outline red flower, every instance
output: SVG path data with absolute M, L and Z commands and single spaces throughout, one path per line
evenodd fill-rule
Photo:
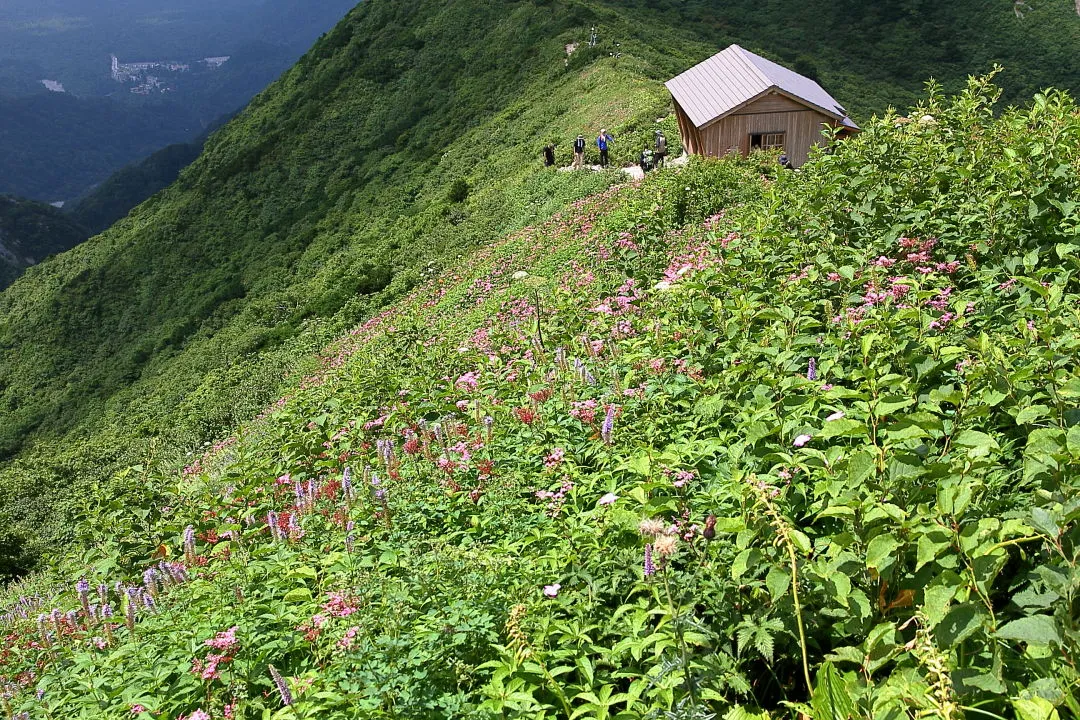
M 520 421 L 530 426 L 537 418 L 537 413 L 530 408 L 526 407 L 521 407 L 514 409 L 513 413 Z

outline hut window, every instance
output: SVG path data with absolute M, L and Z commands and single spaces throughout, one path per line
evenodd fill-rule
M 750 135 L 750 150 L 761 149 L 765 150 L 772 149 L 783 149 L 785 144 L 785 133 L 756 133 Z

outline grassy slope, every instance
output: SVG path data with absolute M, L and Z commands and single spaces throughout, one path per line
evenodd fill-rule
M 622 134 L 665 111 L 658 83 L 731 40 L 786 56 L 824 15 L 809 12 L 789 16 L 782 4 L 763 9 L 762 22 L 744 22 L 746 8 L 725 3 L 613 5 L 595 2 L 515 3 L 497 9 L 466 3 L 417 2 L 366 2 L 241 116 L 211 139 L 204 154 L 173 186 L 94 241 L 34 271 L 0 299 L 0 450 L 9 460 L 3 472 L 3 509 L 16 510 L 43 546 L 55 533 L 39 531 L 44 517 L 63 517 L 74 501 L 69 491 L 78 478 L 91 483 L 134 461 L 175 462 L 179 454 L 255 413 L 279 389 L 282 375 L 310 365 L 309 355 L 336 332 L 370 314 L 414 285 L 428 262 L 449 263 L 470 247 L 546 214 L 610 179 L 551 176 L 534 165 L 538 146 L 551 136 L 566 141 L 580 130 L 607 124 Z M 858 110 L 903 101 L 922 80 L 843 58 L 852 47 L 842 33 L 859 26 L 858 14 L 827 9 L 836 32 L 813 34 L 826 62 L 819 75 Z M 1062 9 L 1048 3 L 1013 35 L 982 33 L 989 46 L 1075 44 L 1075 26 L 1049 21 Z M 958 20 L 997 28 L 1010 17 L 1009 9 L 960 4 Z M 921 19 L 907 8 L 889 6 L 866 21 L 876 27 L 919 28 Z M 598 50 L 580 50 L 566 67 L 561 47 L 599 24 L 603 43 Z M 449 185 L 465 178 L 474 189 L 465 204 L 447 203 Z M 1036 52 L 1027 66 L 1041 79 L 1051 75 Z M 887 75 L 872 93 L 859 78 L 878 77 Z M 618 151 L 630 157 L 632 142 L 620 142 Z M 798 33 L 773 31 L 778 26 L 805 28 Z M 618 42 L 622 58 L 608 58 Z
M 751 160 L 702 163 L 593 197 L 537 228 L 510 235 L 433 279 L 326 350 L 322 364 L 293 393 L 192 464 L 181 479 L 140 467 L 93 493 L 78 533 L 84 555 L 67 576 L 133 584 L 163 554 L 187 566 L 190 580 L 159 591 L 156 613 L 137 609 L 133 635 L 120 624 L 45 621 L 46 650 L 33 616 L 79 605 L 70 588 L 26 585 L 28 617 L 8 617 L 7 674 L 44 661 L 41 677 L 22 678 L 14 709 L 120 719 L 139 704 L 167 718 L 235 703 L 236 717 L 566 717 L 568 708 L 595 717 L 643 718 L 651 711 L 714 712 L 728 718 L 791 716 L 789 703 L 809 701 L 800 658 L 804 648 L 818 690 L 812 717 L 958 717 L 958 704 L 1024 720 L 1077 711 L 1075 593 L 1080 446 L 1077 259 L 1080 126 L 1075 103 L 1057 96 L 995 122 L 978 88 L 951 104 L 926 106 L 938 124 L 875 122 L 863 135 L 793 174 Z M 211 651 L 204 642 L 236 626 L 219 673 L 191 672 Z M 679 540 L 643 537 L 637 525 L 649 517 L 678 527 Z M 280 669 L 297 704 L 283 709 L 267 666 Z M 643 577 L 640 562 L 650 540 L 659 573 Z M 267 522 L 273 510 L 286 537 L 273 540 Z M 345 466 L 353 469 L 351 493 L 342 487 Z M 120 613 L 118 590 L 105 598 Z

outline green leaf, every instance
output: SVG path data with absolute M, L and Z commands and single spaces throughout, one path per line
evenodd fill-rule
M 855 709 L 854 701 L 850 694 L 844 681 L 831 662 L 826 661 L 818 670 L 816 680 L 816 685 L 813 691 L 811 701 L 814 720 L 848 720 L 853 716 Z
M 1015 699 L 1011 701 L 1018 720 L 1059 720 L 1059 715 L 1057 710 L 1052 703 L 1044 698 L 1038 696 L 1034 696 L 1029 698 L 1023 698 Z
M 287 603 L 291 603 L 308 601 L 312 599 L 312 593 L 307 587 L 301 587 L 291 590 L 285 594 L 283 601 Z
M 923 609 L 932 628 L 942 621 L 948 613 L 949 608 L 959 585 L 943 584 L 927 586 L 924 591 L 924 602 Z
M 935 628 L 935 633 L 940 647 L 953 647 L 972 635 L 982 627 L 985 619 L 985 614 L 982 608 L 972 603 L 965 603 L 952 608 Z
M 1030 645 L 1037 645 L 1042 646 L 1056 644 L 1061 644 L 1061 639 L 1054 618 L 1048 615 L 1036 615 L 1012 621 L 1001 627 L 996 633 L 997 637 L 1003 639 L 1020 641 Z
M 645 453 L 641 453 L 632 458 L 628 463 L 627 466 L 630 471 L 643 476 L 648 476 L 650 472 L 651 464 L 650 456 Z
M 891 534 L 886 533 L 873 538 L 868 545 L 866 555 L 866 566 L 881 572 L 891 566 L 894 561 L 892 554 L 902 544 Z
M 999 449 L 998 443 L 989 435 L 981 431 L 967 430 L 958 434 L 954 440 L 954 445 L 968 449 L 968 456 L 973 458 L 982 457 L 989 455 L 991 451 Z
M 755 548 L 747 548 L 738 554 L 733 562 L 731 572 L 733 580 L 739 580 L 748 569 L 760 562 L 761 552 Z
M 826 423 L 818 434 L 818 437 L 825 439 L 835 437 L 850 437 L 867 435 L 868 431 L 864 422 L 850 419 L 841 419 Z
M 1061 528 L 1053 515 L 1044 508 L 1037 507 L 1032 509 L 1031 514 L 1031 521 L 1032 527 L 1053 539 L 1057 539 L 1061 532 Z
M 1015 421 L 1018 425 L 1026 425 L 1034 423 L 1048 414 L 1050 409 L 1045 405 L 1037 404 L 1025 408 L 1017 414 Z
M 1069 453 L 1074 459 L 1080 460 L 1080 425 L 1073 425 L 1068 431 L 1066 440 Z
M 847 464 L 848 478 L 851 483 L 859 483 L 868 478 L 873 474 L 876 468 L 876 464 L 874 456 L 865 450 L 861 450 L 854 453 L 848 460 Z
M 778 567 L 774 566 L 770 568 L 766 578 L 766 585 L 774 602 L 784 595 L 790 587 L 791 578 L 789 573 Z

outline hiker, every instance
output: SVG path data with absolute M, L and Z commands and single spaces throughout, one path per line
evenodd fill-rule
M 790 160 L 789 156 L 786 154 L 781 154 L 778 159 L 778 162 L 782 168 L 787 169 L 794 169 L 794 167 Z
M 579 134 L 574 143 L 574 152 L 573 169 L 581 169 L 584 161 L 584 154 L 586 143 L 584 136 Z
M 658 168 L 664 166 L 667 153 L 667 149 L 666 138 L 661 130 L 657 130 L 656 132 L 654 158 L 655 158 L 655 166 Z
M 608 150 L 608 146 L 613 142 L 613 138 L 605 129 L 601 129 L 600 133 L 596 141 L 600 154 L 600 163 L 601 167 L 606 167 L 609 161 Z
M 646 144 L 639 157 L 639 164 L 643 172 L 647 173 L 653 168 L 653 151 Z
M 550 143 L 543 148 L 544 161 L 545 167 L 551 167 L 555 165 L 555 143 Z

